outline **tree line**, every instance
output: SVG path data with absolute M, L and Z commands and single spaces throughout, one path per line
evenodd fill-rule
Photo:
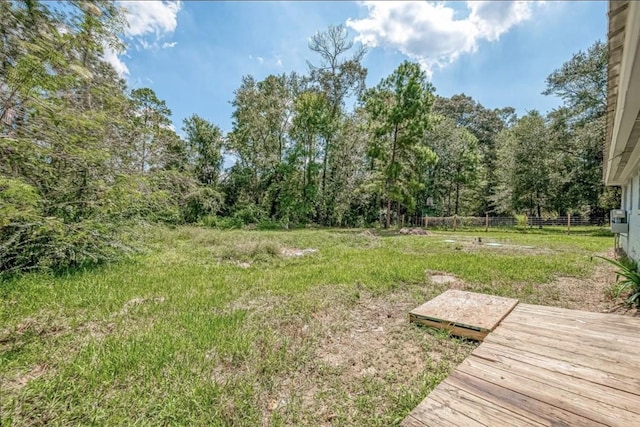
M 261 80 L 245 75 L 233 95 L 232 131 L 226 133 L 198 113 L 182 121 L 182 137 L 173 129 L 170 108 L 151 88 L 130 89 L 104 58 L 105 50 L 122 51 L 121 35 L 125 24 L 121 10 L 111 1 L 70 1 L 61 6 L 29 0 L 0 3 L 0 245 L 0 273 L 40 268 L 61 268 L 112 259 L 132 247 L 123 236 L 124 225 L 154 222 L 173 224 L 194 223 L 227 228 L 254 223 L 264 227 L 315 224 L 325 226 L 391 226 L 402 216 L 419 218 L 424 215 L 493 215 L 571 213 L 598 216 L 617 205 L 618 193 L 602 185 L 602 152 L 606 103 L 607 46 L 600 42 L 575 55 L 547 78 L 545 94 L 561 97 L 563 105 L 545 116 L 534 110 L 519 118 L 512 107 L 490 109 L 465 94 L 439 97 L 419 65 L 406 61 L 374 87 L 366 88 L 365 50 L 352 42 L 344 26 L 332 26 L 310 38 L 308 72 L 270 75 Z M 224 170 L 225 159 L 233 165 Z

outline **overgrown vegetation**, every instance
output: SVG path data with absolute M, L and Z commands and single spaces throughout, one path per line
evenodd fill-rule
M 430 236 L 400 235 L 396 233 L 354 230 L 226 231 L 184 226 L 146 230 L 152 252 L 119 263 L 61 274 L 33 273 L 5 281 L 0 288 L 0 421 L 2 425 L 136 424 L 147 425 L 395 425 L 469 354 L 475 345 L 407 323 L 408 311 L 445 290 L 447 285 L 431 283 L 428 275 L 443 272 L 458 277 L 457 288 L 520 298 L 523 302 L 583 308 L 595 284 L 589 280 L 595 269 L 608 264 L 590 258 L 610 248 L 611 236 L 571 235 L 534 230 L 530 234 L 512 232 L 468 233 L 435 232 Z M 567 289 L 555 281 L 561 276 L 574 276 L 579 288 Z M 501 243 L 502 247 L 485 245 L 490 242 Z M 484 244 L 475 243 L 480 234 Z
M 640 306 L 640 274 L 637 262 L 624 256 L 621 260 L 616 260 L 600 257 L 601 258 L 617 267 L 616 276 L 616 284 L 613 291 L 613 296 L 617 298 L 624 294 L 626 303 L 631 305 Z
M 564 106 L 544 116 L 534 111 L 519 119 L 512 108 L 489 109 L 464 94 L 446 98 L 438 96 L 418 64 L 405 62 L 373 88 L 365 87 L 364 49 L 354 45 L 343 26 L 333 26 L 311 37 L 309 47 L 314 56 L 307 74 L 270 75 L 261 81 L 244 75 L 233 97 L 233 129 L 226 135 L 201 112 L 184 120 L 182 138 L 173 129 L 170 108 L 150 87 L 131 90 L 104 59 L 106 52 L 121 52 L 124 19 L 119 5 L 105 0 L 56 3 L 25 0 L 0 2 L 0 274 L 38 269 L 63 269 L 109 261 L 135 249 L 121 231 L 140 221 L 174 224 L 197 223 L 223 228 L 235 228 L 254 223 L 269 229 L 278 225 L 367 226 L 375 223 L 390 224 L 423 215 L 572 214 L 599 216 L 617 204 L 618 194 L 601 186 L 606 80 L 606 46 L 598 41 L 586 52 L 580 52 L 548 77 L 546 94 L 562 97 Z M 230 154 L 237 162 L 223 172 L 223 159 Z

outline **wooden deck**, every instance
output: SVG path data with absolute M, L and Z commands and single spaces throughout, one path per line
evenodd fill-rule
M 636 318 L 523 304 L 519 304 L 466 360 L 413 410 L 401 424 L 407 427 L 446 426 L 640 426 L 640 318 Z

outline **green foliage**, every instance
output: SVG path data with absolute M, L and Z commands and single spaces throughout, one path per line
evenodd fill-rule
M 612 264 L 617 267 L 616 276 L 617 283 L 614 293 L 614 297 L 618 298 L 621 294 L 626 293 L 626 303 L 633 305 L 640 306 L 640 274 L 637 263 L 631 259 L 626 257 L 619 261 L 610 259 L 603 257 L 598 257 Z
M 479 192 L 478 182 L 482 174 L 482 157 L 477 138 L 464 127 L 456 125 L 453 120 L 442 116 L 434 116 L 432 129 L 427 138 L 438 159 L 437 163 L 426 170 L 427 191 L 426 195 L 434 198 L 442 213 L 448 216 L 461 214 L 461 196 L 465 199 L 477 199 L 483 196 Z M 465 203 L 466 206 L 472 203 Z
M 188 161 L 193 169 L 194 174 L 201 184 L 205 185 L 212 186 L 217 184 L 223 159 L 222 152 L 222 133 L 219 127 L 194 114 L 194 115 L 184 120 L 184 124 L 183 129 L 186 134 L 187 156 Z
M 546 78 L 547 87 L 543 93 L 546 95 L 553 94 L 563 99 L 567 108 L 572 111 L 573 119 L 585 123 L 590 120 L 601 117 L 606 113 L 608 48 L 606 44 L 598 40 L 586 52 L 580 51 L 573 55 L 571 59 L 563 64 L 561 68 L 554 71 Z
M 391 209 L 392 201 L 415 210 L 415 194 L 424 186 L 419 180 L 418 172 L 425 166 L 436 162 L 436 157 L 432 150 L 424 144 L 425 134 L 428 128 L 430 108 L 433 102 L 433 88 L 418 64 L 405 61 L 387 78 L 382 80 L 377 87 L 369 90 L 365 96 L 365 107 L 371 118 L 371 128 L 373 135 L 368 152 L 377 173 L 372 175 L 372 188 L 377 188 L 386 203 L 386 226 L 390 227 Z

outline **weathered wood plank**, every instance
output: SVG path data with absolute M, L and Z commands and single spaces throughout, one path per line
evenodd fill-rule
M 532 398 L 517 391 L 512 390 L 458 370 L 456 370 L 448 377 L 447 382 L 472 394 L 502 407 L 507 410 L 545 426 L 601 426 L 602 424 L 563 409 Z
M 421 420 L 417 419 L 411 414 L 408 415 L 408 416 L 404 418 L 400 425 L 403 427 L 427 427 L 427 424 L 423 423 Z
M 503 331 L 507 330 L 509 335 L 525 340 L 532 338 L 534 342 L 553 347 L 570 348 L 577 353 L 598 357 L 604 354 L 608 360 L 630 363 L 638 362 L 637 349 L 630 345 L 626 345 L 613 341 L 607 341 L 591 339 L 587 337 L 574 334 L 563 334 L 559 331 L 545 328 L 540 326 L 532 327 L 528 325 L 524 325 L 514 322 L 510 322 Z
M 477 362 L 485 366 L 490 365 L 496 368 L 537 381 L 544 384 L 599 402 L 630 412 L 634 412 L 640 415 L 638 404 L 640 400 L 636 394 L 626 392 L 618 390 L 617 392 L 606 386 L 553 370 L 548 370 L 538 365 L 532 365 L 529 361 L 525 362 L 509 358 L 483 349 L 473 354 L 468 360 L 472 363 Z
M 508 347 L 490 342 L 486 342 L 481 346 L 474 350 L 473 354 L 486 359 L 501 360 L 507 358 L 531 364 L 544 369 L 589 381 L 614 389 L 623 391 L 634 394 L 640 394 L 640 372 L 636 378 L 622 375 L 618 372 L 613 373 L 604 371 L 591 366 L 587 366 L 590 360 L 584 359 L 578 360 L 568 357 L 569 361 L 558 358 L 556 352 L 544 352 L 547 354 L 539 354 L 514 348 Z M 636 371 L 630 371 L 630 375 Z
M 543 312 L 534 314 L 523 310 L 514 310 L 505 321 L 526 324 L 532 326 L 539 324 L 547 325 L 555 328 L 560 331 L 572 334 L 585 335 L 608 339 L 612 338 L 630 344 L 640 344 L 640 333 L 631 328 L 611 324 L 611 321 L 604 322 L 600 321 L 585 321 L 578 318 L 569 319 Z
M 482 341 L 490 331 L 479 331 L 460 326 L 450 323 L 438 322 L 422 318 L 416 315 L 410 314 L 410 322 L 422 324 L 431 327 L 445 330 L 454 335 L 479 341 Z
M 541 424 L 530 419 L 522 416 L 490 401 L 483 399 L 456 386 L 445 380 L 429 395 L 429 399 L 435 400 L 437 402 L 448 405 L 458 411 L 463 412 L 481 424 L 489 426 L 507 425 L 511 427 L 521 427 L 540 426 Z
M 578 310 L 572 310 L 553 307 L 524 304 L 518 304 L 518 311 L 524 311 L 535 314 L 544 314 L 546 313 L 559 318 L 564 318 L 572 320 L 577 319 L 585 324 L 598 323 L 608 324 L 614 327 L 627 327 L 640 330 L 640 318 L 607 313 L 597 313 Z
M 484 379 L 501 387 L 527 396 L 531 399 L 540 401 L 552 406 L 605 425 L 634 425 L 638 420 L 637 415 L 620 409 L 604 402 L 593 400 L 581 395 L 561 389 L 540 381 L 540 377 L 535 377 L 535 370 L 521 371 L 511 367 L 512 371 L 500 368 L 496 363 L 489 362 L 470 355 L 460 366 L 457 371 Z
M 424 425 L 429 426 L 457 427 L 460 426 L 482 426 L 466 415 L 452 409 L 448 405 L 443 405 L 427 398 L 426 398 L 408 415 L 421 421 Z
M 591 355 L 586 355 L 574 352 L 575 346 L 567 346 L 557 347 L 557 341 L 552 342 L 551 346 L 542 344 L 536 341 L 534 335 L 528 340 L 522 341 L 520 336 L 516 337 L 509 335 L 508 330 L 505 335 L 499 327 L 485 339 L 484 343 L 490 343 L 521 350 L 540 355 L 548 355 L 552 354 L 554 359 L 556 359 L 567 362 L 576 363 L 606 372 L 613 373 L 632 379 L 637 378 L 639 373 L 635 365 L 631 365 L 612 360 L 607 358 L 606 354 L 603 354 L 598 357 Z
M 449 425 L 580 426 L 608 425 L 613 426 L 640 425 L 640 318 L 523 304 L 518 304 L 484 339 L 483 343 L 442 383 L 408 416 L 403 425 L 413 427 Z M 435 320 L 442 328 L 444 319 Z M 448 327 L 461 327 L 455 324 Z

